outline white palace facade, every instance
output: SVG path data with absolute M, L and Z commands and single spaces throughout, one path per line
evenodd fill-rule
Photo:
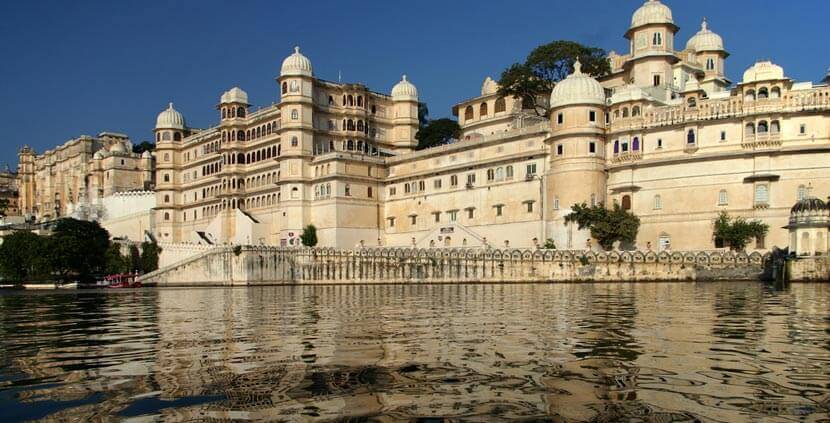
M 499 97 L 497 82 L 487 77 L 478 96 L 461 102 L 453 108 L 463 132 L 460 141 L 416 152 L 419 92 L 405 76 L 385 95 L 360 84 L 338 83 L 316 78 L 310 60 L 297 49 L 283 61 L 277 83 L 281 101 L 271 106 L 252 111 L 245 91 L 235 87 L 222 94 L 216 109 L 218 124 L 207 129 L 192 129 L 172 104 L 158 116 L 155 131 L 155 200 L 149 232 L 162 241 L 180 243 L 298 245 L 303 226 L 316 225 L 321 246 L 530 247 L 552 238 L 559 248 L 584 248 L 589 234 L 563 222 L 573 204 L 619 204 L 642 219 L 636 246 L 656 249 L 716 249 L 711 223 L 720 211 L 768 223 L 770 234 L 749 247 L 761 249 L 788 245 L 787 226 L 792 205 L 803 198 L 830 194 L 830 86 L 791 80 L 780 66 L 766 60 L 752 65 L 735 84 L 726 77 L 727 53 L 722 38 L 710 30 L 704 20 L 699 31 L 682 44 L 670 9 L 659 1 L 648 0 L 634 14 L 625 36 L 631 42 L 628 54 L 609 54 L 612 73 L 597 79 L 580 71 L 580 65 L 550 93 L 550 115 L 541 118 L 514 99 Z

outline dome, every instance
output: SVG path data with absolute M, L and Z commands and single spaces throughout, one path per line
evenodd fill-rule
M 246 92 L 238 87 L 234 87 L 222 94 L 220 101 L 222 103 L 237 103 L 248 104 L 248 96 Z
M 310 61 L 307 57 L 300 53 L 300 47 L 294 47 L 294 53 L 287 57 L 283 62 L 281 68 L 281 76 L 312 76 L 313 74 L 312 66 Z
M 152 154 L 147 150 L 146 150 L 142 153 L 141 158 L 146 159 L 150 159 L 152 158 Z
M 99 160 L 103 159 L 104 155 L 103 156 L 102 150 L 98 150 L 100 151 L 96 151 L 93 156 L 93 159 L 98 160 Z
M 577 60 L 574 64 L 574 72 L 565 79 L 556 84 L 551 93 L 550 100 L 550 109 L 569 105 L 586 104 L 605 105 L 606 101 L 605 91 L 598 81 L 589 75 L 582 73 L 581 68 L 581 63 Z
M 127 151 L 126 147 L 125 147 L 124 143 L 120 142 L 114 142 L 116 143 L 112 144 L 109 150 L 112 153 L 126 153 Z
M 155 129 L 174 129 L 185 130 L 185 120 L 181 113 L 180 113 L 173 108 L 173 103 L 171 102 L 166 110 L 163 111 L 158 115 Z
M 481 95 L 484 96 L 494 94 L 498 92 L 499 87 L 498 83 L 494 81 L 489 75 L 484 81 L 482 85 L 481 91 Z
M 801 213 L 806 212 L 815 212 L 826 213 L 830 208 L 825 202 L 817 198 L 813 197 L 809 197 L 801 200 L 796 203 L 791 209 L 791 214 Z
M 769 80 L 777 80 L 785 78 L 783 68 L 774 64 L 770 61 L 762 61 L 756 63 L 745 71 L 743 77 L 743 83 L 748 83 Z
M 417 89 L 412 83 L 408 81 L 406 75 L 402 75 L 402 80 L 395 85 L 390 93 L 394 100 L 409 100 L 418 101 L 418 94 Z
M 724 51 L 724 45 L 722 37 L 708 29 L 708 25 L 705 17 L 701 25 L 701 29 L 692 37 L 688 41 L 686 45 L 686 49 L 696 51 L 694 52 L 715 51 Z
M 663 4 L 658 0 L 647 0 L 640 8 L 636 10 L 632 17 L 630 29 L 650 24 L 668 24 L 675 25 L 673 20 L 671 8 Z

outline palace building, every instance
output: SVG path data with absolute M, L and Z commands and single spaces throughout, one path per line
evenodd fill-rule
M 683 44 L 669 7 L 657 0 L 648 0 L 634 14 L 624 35 L 630 42 L 627 54 L 609 53 L 611 74 L 598 78 L 585 74 L 577 61 L 572 74 L 555 86 L 549 97 L 550 115 L 541 117 L 514 98 L 499 97 L 497 82 L 487 77 L 478 96 L 458 103 L 453 109 L 462 129 L 461 139 L 454 143 L 416 152 L 419 92 L 406 75 L 385 95 L 363 85 L 326 81 L 315 76 L 311 61 L 297 49 L 283 61 L 277 81 L 279 103 L 252 111 L 246 92 L 236 86 L 221 95 L 216 109 L 218 124 L 206 129 L 192 129 L 172 104 L 158 115 L 154 134 L 157 145 L 153 160 L 123 155 L 106 146 L 104 158 L 90 160 L 94 141 L 78 146 L 76 170 L 60 171 L 68 147 L 37 157 L 27 149 L 20 153 L 21 209 L 44 218 L 66 213 L 83 196 L 101 197 L 154 182 L 155 199 L 147 231 L 162 242 L 297 245 L 304 226 L 316 225 L 321 246 L 532 247 L 552 238 L 559 248 L 585 248 L 589 233 L 563 221 L 573 204 L 618 204 L 642 219 L 637 244 L 639 248 L 701 250 L 723 247 L 712 235 L 712 222 L 720 211 L 768 223 L 771 232 L 750 246 L 760 250 L 789 244 L 790 206 L 814 193 L 830 194 L 830 87 L 827 83 L 797 82 L 787 77 L 783 68 L 767 60 L 752 65 L 736 83 L 726 77 L 728 54 L 723 40 L 706 22 Z M 121 166 L 134 168 L 126 183 L 106 179 L 105 174 Z M 122 142 L 102 133 L 100 144 Z M 153 177 L 144 166 L 155 166 Z

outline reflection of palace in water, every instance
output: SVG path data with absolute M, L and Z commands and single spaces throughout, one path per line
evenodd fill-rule
M 158 413 L 166 420 L 206 419 L 319 420 L 377 416 L 381 421 L 431 417 L 519 419 L 550 417 L 571 421 L 612 421 L 647 417 L 665 421 L 694 417 L 733 422 L 737 413 L 790 415 L 829 394 L 825 388 L 806 393 L 801 385 L 821 378 L 822 366 L 830 362 L 824 339 L 829 294 L 824 285 L 794 285 L 789 292 L 771 293 L 754 284 L 617 284 L 267 287 L 244 289 L 164 289 L 99 297 L 101 303 L 84 308 L 97 318 L 84 324 L 73 320 L 57 330 L 49 320 L 38 329 L 50 337 L 31 355 L 11 362 L 31 379 L 42 379 L 56 384 L 22 392 L 21 402 L 75 401 L 79 404 L 50 417 L 78 419 Z M 66 305 L 68 315 L 77 317 L 80 306 Z M 19 343 L 14 333 L 0 341 Z

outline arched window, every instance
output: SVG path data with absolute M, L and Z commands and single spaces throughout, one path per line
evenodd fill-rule
M 752 123 L 748 123 L 745 128 L 745 135 L 748 137 L 754 136 L 755 134 L 755 125 Z
M 687 134 L 687 144 L 694 144 L 696 143 L 696 139 L 695 132 L 693 129 L 690 129 Z
M 745 101 L 749 102 L 750 101 L 755 101 L 756 98 L 755 91 L 750 89 L 745 94 Z
M 474 116 L 474 112 L 472 106 L 467 106 L 465 109 L 465 121 L 470 120 L 472 120 Z
M 660 195 L 655 195 L 654 198 L 654 210 L 661 210 L 662 208 L 662 199 Z
M 238 130 L 237 133 L 237 140 L 242 141 L 246 140 L 245 139 L 245 132 L 241 130 Z
M 227 110 L 224 108 L 222 108 L 221 111 L 221 115 L 222 119 L 225 119 L 227 115 Z
M 767 122 L 762 120 L 762 121 L 759 122 L 757 128 L 757 132 L 760 134 L 766 134 L 768 131 L 768 126 Z
M 170 175 L 168 174 L 164 174 L 164 178 L 163 176 L 164 182 L 170 182 Z
M 696 98 L 694 97 L 690 97 L 687 101 L 688 107 L 691 108 L 695 108 L 696 106 Z
M 169 221 L 170 220 L 170 216 L 169 212 L 165 212 L 164 215 L 164 219 L 165 221 Z
M 625 210 L 631 210 L 632 206 L 632 203 L 630 195 L 624 195 L 622 198 L 622 209 Z
M 334 105 L 334 101 L 332 96 L 328 96 L 328 104 L 329 106 L 333 106 Z
M 348 95 L 347 98 L 347 102 L 348 106 L 354 106 L 354 99 L 352 95 Z
M 773 87 L 771 90 L 770 94 L 770 98 L 775 99 L 777 99 L 781 97 L 781 91 L 779 87 Z
M 363 97 L 361 96 L 357 96 L 357 107 L 363 107 Z
M 653 34 L 653 45 L 658 46 L 662 45 L 662 34 L 663 33 L 657 32 Z
M 488 113 L 488 107 L 487 103 L 481 103 L 480 108 L 480 112 L 479 110 L 480 117 L 483 117 L 487 115 Z
M 634 106 L 632 109 L 632 116 L 634 116 L 635 117 L 640 115 L 640 107 L 638 106 Z
M 347 140 L 347 150 L 352 151 L 354 150 L 354 141 L 352 140 Z
M 629 109 L 626 107 L 625 106 L 622 110 L 622 117 L 625 118 L 629 117 Z
M 506 178 L 508 179 L 512 179 L 513 177 L 513 167 L 512 165 L 508 165 L 505 169 Z
M 162 139 L 165 141 L 169 141 L 171 139 L 170 132 L 165 131 L 162 135 Z
M 169 195 L 165 195 L 164 197 L 164 201 L 165 203 L 169 203 L 170 201 L 170 197 Z
M 364 125 L 362 120 L 358 120 L 357 123 L 357 131 L 361 131 L 361 133 L 364 129 Z
M 288 91 L 288 86 L 287 82 L 283 82 L 282 85 L 282 94 L 286 94 Z
M 715 69 L 715 63 L 713 58 L 708 58 L 707 61 L 706 66 L 706 70 L 710 70 L 710 71 Z
M 298 146 L 298 138 L 295 136 L 291 138 L 291 146 L 294 147 Z
M 805 186 L 801 184 L 798 188 L 797 193 L 797 201 L 799 201 L 803 200 L 807 198 L 807 190 Z
M 770 132 L 774 134 L 778 134 L 780 131 L 780 125 L 779 121 L 775 120 L 770 123 Z
M 291 119 L 294 120 L 298 120 L 299 116 L 299 113 L 297 109 L 293 109 L 291 112 Z
M 495 104 L 494 113 L 498 113 L 507 111 L 506 110 L 506 103 L 504 98 L 502 97 L 501 97 L 496 100 Z
M 632 150 L 635 151 L 639 151 L 640 149 L 640 142 L 638 137 L 634 137 L 632 143 Z
M 614 155 L 619 154 L 619 150 L 620 146 L 619 144 L 619 140 L 615 140 L 614 142 L 613 153 L 616 154 Z
M 766 99 L 769 97 L 768 90 L 766 87 L 759 88 L 757 97 L 760 101 L 760 99 Z

